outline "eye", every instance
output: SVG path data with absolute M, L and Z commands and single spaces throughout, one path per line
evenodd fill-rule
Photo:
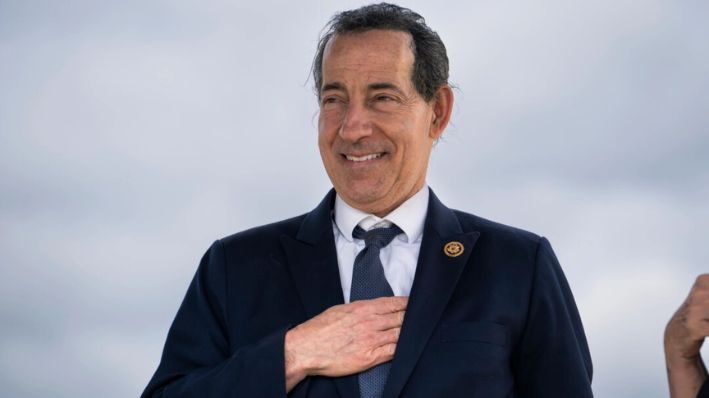
M 392 101 L 395 99 L 391 96 L 387 95 L 379 95 L 374 98 L 378 101 L 384 101 L 384 102 L 388 101 Z
M 323 105 L 332 104 L 337 103 L 342 101 L 336 96 L 325 96 L 327 97 L 323 97 L 321 101 Z

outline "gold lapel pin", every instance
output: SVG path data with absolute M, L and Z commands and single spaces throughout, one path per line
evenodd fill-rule
M 457 241 L 453 241 L 449 242 L 445 245 L 443 250 L 446 255 L 450 257 L 455 257 L 459 256 L 464 252 L 464 248 L 463 244 Z

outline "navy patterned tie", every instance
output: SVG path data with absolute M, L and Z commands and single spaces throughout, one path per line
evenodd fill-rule
M 365 239 L 365 248 L 355 257 L 350 295 L 350 302 L 358 300 L 371 299 L 388 296 L 393 296 L 393 291 L 386 279 L 380 257 L 380 249 L 388 245 L 398 234 L 402 233 L 401 229 L 395 225 L 389 227 L 377 228 L 365 231 L 357 225 L 353 232 L 353 238 Z M 389 371 L 390 363 L 386 362 L 362 372 L 358 376 L 361 398 L 381 398 Z

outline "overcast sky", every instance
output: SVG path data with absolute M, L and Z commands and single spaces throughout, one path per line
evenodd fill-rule
M 364 3 L 196 1 L 44 1 L 0 0 L 0 397 L 126 397 L 139 395 L 157 365 L 165 336 L 199 260 L 212 241 L 236 231 L 310 211 L 330 187 L 316 148 L 316 104 L 307 75 L 319 32 L 332 13 Z M 709 34 L 708 2 L 643 0 L 439 1 L 401 3 L 423 14 L 448 47 L 452 80 L 457 86 L 453 123 L 434 151 L 428 182 L 445 204 L 549 237 L 577 298 L 594 359 L 596 397 L 667 397 L 661 342 L 664 324 L 686 295 L 696 275 L 709 270 Z

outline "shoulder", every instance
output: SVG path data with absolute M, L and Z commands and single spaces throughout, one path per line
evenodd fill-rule
M 279 246 L 281 238 L 285 235 L 288 236 L 296 236 L 301 225 L 307 213 L 298 216 L 276 222 L 255 227 L 229 235 L 217 240 L 214 244 L 222 247 L 227 252 L 236 250 L 241 251 L 247 250 L 252 251 L 273 252 L 274 247 Z
M 214 283 L 220 284 L 219 279 L 224 279 L 226 275 L 233 275 L 248 276 L 242 283 L 253 283 L 253 275 L 259 275 L 265 277 L 274 264 L 280 263 L 283 253 L 282 240 L 284 236 L 296 236 L 305 215 L 251 228 L 215 240 L 203 255 L 198 272 L 212 278 Z M 232 278 L 226 277 L 231 283 L 238 283 Z
M 464 231 L 477 231 L 481 234 L 479 239 L 489 243 L 495 243 L 503 245 L 507 244 L 536 247 L 545 239 L 535 233 L 522 229 L 497 222 L 472 214 L 457 210 L 453 210 L 461 226 Z
M 521 276 L 525 275 L 532 276 L 540 259 L 554 257 L 553 250 L 547 239 L 535 233 L 519 228 L 507 225 L 468 213 L 457 210 L 453 210 L 462 230 L 466 232 L 479 234 L 474 249 L 478 259 L 484 259 L 480 264 L 488 264 L 498 270 L 507 269 Z

